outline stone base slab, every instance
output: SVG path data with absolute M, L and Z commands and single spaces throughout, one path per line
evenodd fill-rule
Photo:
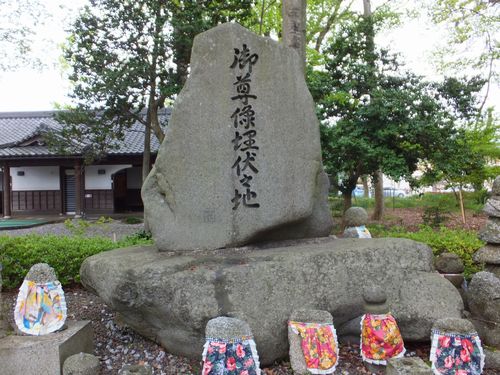
M 0 340 L 0 373 L 4 375 L 54 375 L 62 373 L 62 367 L 65 360 L 72 355 L 82 352 L 93 353 L 93 330 L 90 321 L 66 321 L 67 329 L 46 335 L 40 336 L 24 336 L 10 335 Z
M 226 249 L 179 254 L 160 252 L 154 246 L 126 248 L 103 252 L 86 259 L 80 270 L 82 283 L 101 297 L 107 305 L 119 313 L 124 322 L 143 335 L 159 343 L 170 353 L 198 359 L 202 352 L 207 321 L 218 316 L 233 316 L 246 321 L 252 329 L 262 365 L 266 366 L 288 354 L 287 322 L 292 311 L 300 309 L 325 310 L 331 312 L 336 328 L 363 314 L 363 288 L 374 285 L 384 288 L 388 306 L 397 321 L 405 341 L 429 341 L 432 323 L 443 317 L 461 317 L 463 303 L 457 289 L 433 270 L 433 255 L 429 246 L 406 239 L 330 239 L 326 238 L 253 247 Z

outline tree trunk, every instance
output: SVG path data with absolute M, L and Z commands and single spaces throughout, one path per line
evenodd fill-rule
M 282 0 L 282 29 L 283 43 L 287 46 L 296 49 L 299 54 L 301 66 L 305 75 L 306 63 L 306 0 Z
M 373 220 L 381 220 L 383 216 L 384 212 L 384 206 L 383 183 L 383 175 L 380 170 L 376 172 L 374 180 L 375 184 L 375 208 L 372 217 Z
M 352 207 L 352 191 L 348 193 L 342 192 L 342 194 L 344 205 L 343 210 L 344 212 L 351 207 Z
M 369 191 L 368 180 L 368 176 L 364 175 L 366 176 L 362 176 L 362 181 L 364 192 L 363 191 L 364 197 L 365 198 L 369 198 Z
M 465 226 L 466 223 L 466 218 L 464 204 L 463 196 L 462 191 L 462 187 L 460 184 L 459 191 L 460 209 L 461 211 L 462 221 Z
M 144 148 L 142 164 L 142 180 L 143 184 L 148 175 L 150 171 L 151 159 L 150 141 L 151 137 L 151 124 L 149 120 L 148 123 L 145 127 Z

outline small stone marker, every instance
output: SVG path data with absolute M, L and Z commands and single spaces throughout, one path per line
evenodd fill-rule
M 257 352 L 251 329 L 247 323 L 239 319 L 226 317 L 219 317 L 210 320 L 207 324 L 205 332 L 206 334 L 206 340 L 202 356 L 203 362 L 203 375 L 214 375 L 231 373 L 237 369 L 241 372 L 245 371 L 249 374 L 261 375 L 259 358 Z
M 425 364 L 425 363 L 421 358 L 417 357 L 406 357 L 402 358 L 393 358 L 388 360 L 385 375 L 433 375 L 431 368 Z
M 69 357 L 80 352 L 93 353 L 93 331 L 90 321 L 67 321 L 67 329 L 49 334 L 37 336 L 29 336 L 9 335 L 0 340 L 0 373 L 5 374 L 39 375 L 44 374 L 61 374 L 64 361 Z
M 20 288 L 14 313 L 15 322 L 20 331 L 26 334 L 33 335 L 45 335 L 56 331 L 62 328 L 65 322 L 67 314 L 66 304 L 63 290 L 60 283 L 57 279 L 54 269 L 47 264 L 43 263 L 33 265 L 25 278 Z
M 95 375 L 99 373 L 100 369 L 100 365 L 99 358 L 91 354 L 80 352 L 69 357 L 64 361 L 63 368 L 63 375 Z
M 364 309 L 365 313 L 372 314 L 386 314 L 390 311 L 386 302 L 387 298 L 386 294 L 382 288 L 375 285 L 365 287 L 363 291 Z
M 344 216 L 344 222 L 346 227 L 343 234 L 343 238 L 371 238 L 371 234 L 366 227 L 368 220 L 368 215 L 365 209 L 361 207 L 351 207 L 345 211 Z
M 361 318 L 361 342 L 360 344 L 361 356 L 367 367 L 372 371 L 381 371 L 380 366 L 386 366 L 387 362 L 390 358 L 399 358 L 404 356 L 405 349 L 402 337 L 398 326 L 393 316 L 388 312 L 388 308 L 386 302 L 387 298 L 384 291 L 380 286 L 372 285 L 364 288 L 363 296 L 364 302 L 364 306 L 366 314 Z
M 500 278 L 500 245 L 499 241 L 500 237 L 500 176 L 497 176 L 493 184 L 492 195 L 485 204 L 483 211 L 489 216 L 489 220 L 485 228 L 480 231 L 479 236 L 480 238 L 488 243 L 486 246 L 478 250 L 474 256 L 474 262 L 484 265 L 484 270 L 492 273 Z
M 338 350 L 337 334 L 333 325 L 333 317 L 328 311 L 318 310 L 296 310 L 291 314 L 288 326 L 288 337 L 290 346 L 289 353 L 291 366 L 294 374 L 305 375 L 313 373 L 330 374 L 334 372 L 338 364 L 339 357 Z M 312 363 L 311 359 L 319 356 L 319 361 L 316 363 Z M 316 348 L 318 352 L 311 352 Z
M 500 351 L 498 350 L 493 350 L 486 347 L 484 348 L 485 360 L 485 369 L 489 369 L 500 370 Z
M 146 217 L 158 249 L 184 251 L 238 246 L 255 242 L 329 236 L 333 224 L 327 200 L 329 181 L 323 170 L 321 155 L 319 126 L 312 97 L 308 90 L 296 51 L 268 38 L 261 37 L 234 23 L 226 23 L 198 35 L 194 39 L 191 57 L 191 73 L 174 106 L 165 139 L 160 148 L 154 167 L 143 185 L 142 194 Z
M 125 365 L 119 370 L 118 375 L 151 375 L 153 374 L 151 366 L 145 364 L 143 365 Z
M 490 272 L 482 272 L 475 273 L 469 285 L 467 295 L 467 300 L 472 316 L 472 320 L 484 344 L 500 349 L 500 279 Z
M 462 290 L 462 286 L 464 282 L 464 275 L 463 277 L 464 265 L 462 260 L 457 254 L 451 253 L 444 253 L 434 259 L 434 264 L 437 270 L 440 274 L 454 285 L 459 291 L 462 295 L 466 292 Z
M 493 184 L 492 192 L 492 196 L 488 199 L 484 206 L 483 210 L 489 217 L 488 221 L 485 227 L 480 230 L 479 235 L 480 239 L 490 244 L 496 245 L 500 245 L 500 176 L 497 176 Z
M 488 244 L 480 249 L 474 254 L 473 259 L 475 263 L 484 264 L 485 271 L 490 272 L 494 274 L 498 277 L 500 277 L 500 247 L 498 246 Z
M 437 270 L 441 273 L 452 274 L 461 274 L 464 270 L 464 265 L 462 260 L 457 254 L 451 253 L 443 253 L 435 259 L 435 266 Z
M 432 328 L 430 360 L 432 363 L 432 369 L 435 374 L 460 374 L 481 375 L 484 365 L 484 355 L 480 339 L 472 323 L 468 320 L 455 318 L 447 318 L 436 321 Z

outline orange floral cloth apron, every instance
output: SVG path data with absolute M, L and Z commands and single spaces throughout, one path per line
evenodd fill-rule
M 332 324 L 312 323 L 289 321 L 289 326 L 293 332 L 301 336 L 301 345 L 308 371 L 313 374 L 332 374 L 335 370 L 338 363 L 338 346 L 335 328 Z
M 399 329 L 394 317 L 390 314 L 375 315 L 367 314 L 361 318 L 361 342 L 360 346 L 362 359 L 366 362 L 374 364 L 386 365 L 386 361 L 391 358 L 398 358 L 404 356 L 405 350 L 403 340 Z

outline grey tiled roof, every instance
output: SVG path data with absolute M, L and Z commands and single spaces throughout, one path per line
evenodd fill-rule
M 57 156 L 57 153 L 49 150 L 47 146 L 39 145 L 21 146 L 20 144 L 36 136 L 44 128 L 55 129 L 61 125 L 54 118 L 55 111 L 44 111 L 42 112 L 8 112 L 0 113 L 0 158 L 48 156 Z M 143 150 L 144 138 L 143 125 L 136 121 L 126 135 L 124 141 L 119 142 L 117 146 L 108 152 L 108 154 L 115 155 L 127 155 L 142 154 Z M 151 137 L 151 151 L 156 152 L 159 147 L 159 143 L 155 136 Z M 161 115 L 165 118 L 170 117 L 170 109 L 163 109 Z

